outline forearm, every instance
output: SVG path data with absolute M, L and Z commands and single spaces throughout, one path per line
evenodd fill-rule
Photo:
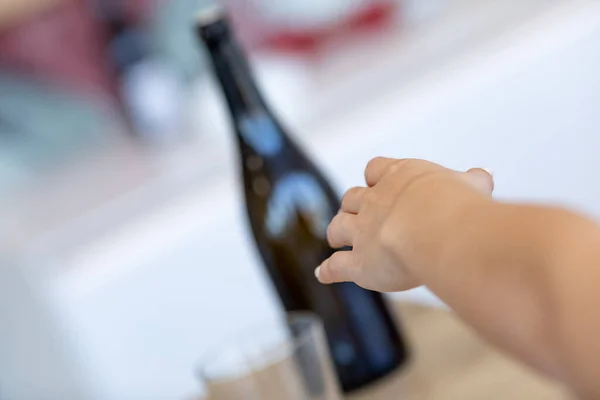
M 59 3 L 63 2 L 68 0 L 0 0 L 0 29 L 6 28 L 18 23 L 35 13 L 44 11 Z
M 588 337 L 597 326 L 584 326 L 586 318 L 595 322 L 595 315 L 583 315 L 580 306 L 592 304 L 600 297 L 593 290 L 584 292 L 578 290 L 580 279 L 589 281 L 600 276 L 593 267 L 600 258 L 600 254 L 592 254 L 587 249 L 600 247 L 600 234 L 594 225 L 575 215 L 556 209 L 501 204 L 492 202 L 482 202 L 460 217 L 433 265 L 422 267 L 424 283 L 487 339 L 533 366 L 575 385 L 586 385 L 581 371 L 576 371 L 573 377 L 567 373 L 589 361 L 580 347 L 599 336 Z M 594 368 L 588 364 L 584 369 Z

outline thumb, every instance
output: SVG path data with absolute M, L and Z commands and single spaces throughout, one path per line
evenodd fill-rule
M 466 173 L 461 174 L 467 182 L 478 190 L 484 194 L 489 195 L 493 194 L 494 188 L 494 183 L 493 174 L 490 169 L 477 168 L 473 168 Z
M 315 271 L 316 278 L 323 284 L 328 284 L 354 281 L 356 267 L 355 254 L 351 251 L 338 251 L 332 255 L 329 259 L 325 260 Z

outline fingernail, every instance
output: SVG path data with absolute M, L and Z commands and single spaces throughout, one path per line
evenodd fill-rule
M 494 174 L 492 170 L 488 168 L 481 168 L 485 171 L 491 176 L 494 177 Z
M 314 272 L 315 276 L 317 279 L 318 281 L 319 279 L 320 271 L 321 267 L 320 266 L 316 268 Z

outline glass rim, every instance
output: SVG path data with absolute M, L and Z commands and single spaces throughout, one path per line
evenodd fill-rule
M 199 378 L 201 383 L 224 383 L 231 382 L 246 377 L 254 372 L 258 372 L 278 364 L 284 362 L 287 357 L 296 353 L 298 349 L 308 344 L 313 338 L 314 329 L 323 329 L 323 321 L 316 313 L 309 311 L 292 311 L 268 320 L 252 324 L 214 344 L 203 355 L 196 364 L 194 375 Z M 223 352 L 223 349 L 229 346 L 241 349 L 246 341 L 243 336 L 252 337 L 256 337 L 256 334 L 275 326 L 291 326 L 295 323 L 302 323 L 306 322 L 309 329 L 302 330 L 299 334 L 292 337 L 290 341 L 290 347 L 285 356 L 274 357 L 267 362 L 255 365 L 249 360 L 248 370 L 238 374 L 233 374 L 229 377 L 215 378 L 206 373 L 207 365 L 209 365 L 211 360 L 216 359 L 218 354 Z M 266 349 L 267 358 L 278 351 L 275 349 Z

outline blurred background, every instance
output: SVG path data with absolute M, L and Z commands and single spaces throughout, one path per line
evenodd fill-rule
M 200 390 L 192 372 L 199 356 L 220 337 L 278 312 L 277 302 L 246 229 L 234 147 L 224 104 L 192 29 L 195 14 L 210 0 L 0 0 L 0 399 L 172 399 L 189 397 Z M 364 164 L 374 156 L 426 158 L 453 168 L 488 167 L 495 171 L 498 197 L 514 200 L 537 200 L 567 205 L 594 216 L 600 216 L 600 185 L 593 185 L 600 163 L 600 1 L 586 0 L 228 0 L 226 4 L 249 52 L 266 98 L 341 191 L 361 183 Z M 426 289 L 392 297 L 443 307 Z

